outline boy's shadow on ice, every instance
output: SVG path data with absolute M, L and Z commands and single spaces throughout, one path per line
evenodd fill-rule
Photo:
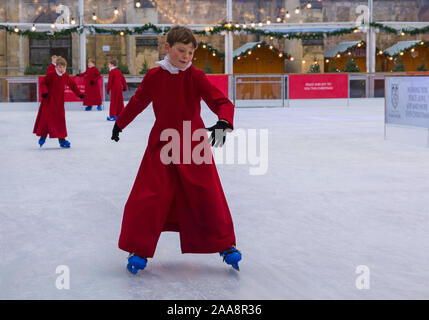
M 225 278 L 225 276 L 231 277 L 238 278 L 239 273 L 229 266 L 220 264 L 219 266 L 208 266 L 205 264 L 181 262 L 172 263 L 174 262 L 162 263 L 157 263 L 147 267 L 148 268 L 138 273 L 138 276 L 149 278 L 171 277 L 179 279 L 182 278 L 194 278 L 198 277 L 205 278 L 212 278 L 214 277 Z

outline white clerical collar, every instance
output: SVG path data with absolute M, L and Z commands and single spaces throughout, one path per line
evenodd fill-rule
M 58 76 L 62 76 L 64 74 L 60 73 L 59 73 L 57 69 L 55 69 Z
M 115 66 L 111 67 L 110 66 L 109 71 L 110 71 L 116 68 Z
M 171 64 L 170 60 L 169 59 L 169 55 L 167 54 L 163 60 L 159 61 L 156 62 L 156 64 L 165 70 L 169 71 L 172 74 L 178 74 L 180 70 L 181 71 L 184 71 L 190 67 L 192 63 L 192 61 L 191 61 L 183 68 L 178 68 Z

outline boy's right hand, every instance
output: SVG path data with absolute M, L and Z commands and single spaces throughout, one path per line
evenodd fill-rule
M 111 140 L 113 140 L 117 142 L 120 140 L 119 135 L 120 131 L 121 133 L 122 131 L 115 122 L 115 124 L 112 131 L 112 135 Z
M 44 93 L 40 96 L 43 98 L 47 98 L 48 97 L 48 93 Z

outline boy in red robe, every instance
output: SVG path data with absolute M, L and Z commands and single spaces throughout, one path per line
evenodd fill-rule
M 51 63 L 48 67 L 46 73 L 47 74 L 51 72 L 55 72 L 56 66 L 56 59 L 59 57 L 55 55 L 54 54 L 51 58 Z
M 176 26 L 169 31 L 165 45 L 167 56 L 163 61 L 157 63 L 160 67 L 153 68 L 147 72 L 139 88 L 116 120 L 112 133 L 112 140 L 118 141 L 120 132 L 140 113 L 152 102 L 156 120 L 149 137 L 148 145 L 130 195 L 125 206 L 119 243 L 119 248 L 130 253 L 127 268 L 133 274 L 145 268 L 148 258 L 153 257 L 160 234 L 164 231 L 175 231 L 180 233 L 181 253 L 220 253 L 226 263 L 238 270 L 241 254 L 235 247 L 236 243 L 232 219 L 214 162 L 203 121 L 200 115 L 201 97 L 218 117 L 219 121 L 213 126 L 207 129 L 212 132 L 210 139 L 212 146 L 222 146 L 225 140 L 226 131 L 233 128 L 234 105 L 217 88 L 211 85 L 204 72 L 192 66 L 192 59 L 197 43 L 192 31 L 185 27 Z M 165 162 L 162 154 L 169 143 L 162 136 L 166 130 L 175 130 L 187 148 L 186 152 L 180 151 L 179 161 Z M 201 154 L 201 144 L 208 163 L 194 161 L 194 150 Z M 200 142 L 189 138 L 198 130 Z
M 114 121 L 124 108 L 123 91 L 127 91 L 127 86 L 126 81 L 124 76 L 118 68 L 117 70 L 117 61 L 113 59 L 108 64 L 110 70 L 109 73 L 108 82 L 106 90 L 107 94 L 111 92 L 109 114 L 107 118 L 108 121 Z
M 85 76 L 85 97 L 83 103 L 86 106 L 85 111 L 91 111 L 93 105 L 97 105 L 97 110 L 102 111 L 102 100 L 99 86 L 98 82 L 101 76 L 100 72 L 95 66 L 95 61 L 92 59 L 88 59 L 88 66 L 85 72 L 76 75 L 79 76 Z
M 64 93 L 66 85 L 80 98 L 83 100 L 84 96 L 79 90 L 77 86 L 67 73 L 65 73 L 67 63 L 65 59 L 58 57 L 56 60 L 56 67 L 55 72 L 51 72 L 46 75 L 42 81 L 41 86 L 42 97 L 43 99 L 40 105 L 33 131 L 37 136 L 40 136 L 39 143 L 40 147 L 42 147 L 46 140 L 48 133 L 50 138 L 58 138 L 60 147 L 65 148 L 70 148 L 70 142 L 66 140 L 67 134 L 65 117 L 64 98 Z

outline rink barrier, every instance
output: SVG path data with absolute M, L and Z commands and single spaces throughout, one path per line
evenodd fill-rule
M 347 74 L 347 97 L 340 97 L 347 100 L 357 98 L 384 98 L 385 95 L 384 86 L 385 77 L 395 75 L 420 75 L 424 74 L 429 75 L 429 73 L 345 73 L 331 74 L 327 73 L 321 74 L 246 74 L 208 75 L 209 79 L 229 97 L 237 107 L 250 107 L 254 106 L 279 107 L 290 107 L 290 100 L 294 99 L 295 92 L 290 93 L 291 83 L 294 79 L 300 77 L 310 77 L 316 79 L 319 77 L 343 77 Z M 0 102 L 39 102 L 39 89 L 38 76 L 24 76 L 14 77 L 0 76 Z M 124 93 L 124 100 L 128 101 L 138 88 L 143 78 L 142 74 L 135 76 L 125 76 L 127 82 L 128 88 Z M 106 92 L 108 77 L 103 75 L 103 101 L 110 101 L 110 96 Z M 320 95 L 308 98 L 315 98 L 320 99 Z

